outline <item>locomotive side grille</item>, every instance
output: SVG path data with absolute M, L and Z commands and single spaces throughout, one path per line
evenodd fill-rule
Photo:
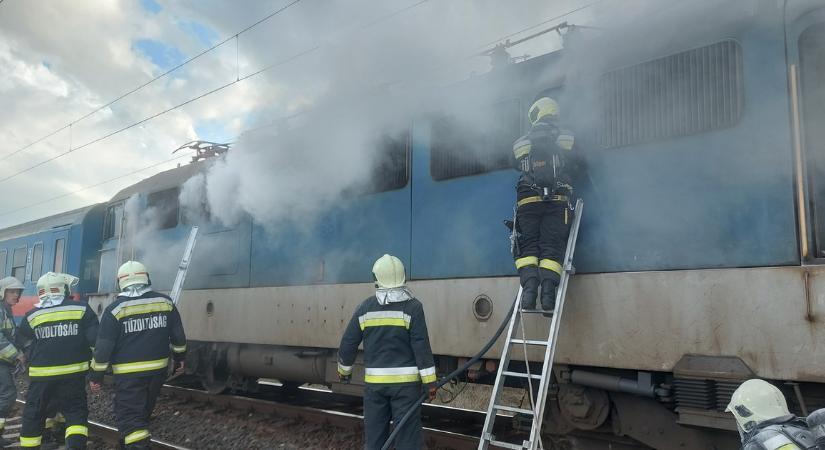
M 734 125 L 741 116 L 744 104 L 743 87 L 743 62 L 741 45 L 734 40 L 727 40 L 606 73 L 600 79 L 600 96 L 602 105 L 601 124 L 598 133 L 598 141 L 605 149 L 694 134 Z
M 702 409 L 716 409 L 717 401 L 714 381 L 703 379 L 680 379 L 676 378 L 673 382 L 676 403 L 677 407 L 684 407 Z
M 720 411 L 724 411 L 731 400 L 733 392 L 738 388 L 741 382 L 737 381 L 715 381 L 716 389 L 716 408 Z

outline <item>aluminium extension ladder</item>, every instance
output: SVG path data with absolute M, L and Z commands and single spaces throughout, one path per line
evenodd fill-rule
M 582 200 L 578 199 L 575 206 L 574 218 L 569 235 L 559 284 L 556 295 L 556 307 L 552 314 L 549 331 L 546 339 L 526 339 L 522 314 L 542 312 L 534 310 L 522 310 L 521 305 L 522 288 L 520 287 L 513 306 L 514 310 L 510 320 L 506 341 L 502 351 L 496 378 L 492 392 L 478 449 L 485 450 L 491 445 L 516 450 L 534 450 L 542 447 L 540 436 L 546 398 L 549 388 L 559 329 L 569 278 L 573 271 L 572 261 L 578 234 L 583 204 Z M 531 428 L 529 439 L 519 444 L 496 440 L 493 431 L 497 412 L 510 412 L 531 417 Z M 517 408 L 500 404 L 502 389 L 508 376 L 527 380 L 532 409 Z M 530 373 L 527 352 L 527 345 L 544 347 L 545 351 L 541 375 Z M 515 343 L 523 346 L 526 372 L 511 371 L 508 367 L 511 359 L 512 347 Z M 533 380 L 537 380 L 539 384 L 534 401 Z

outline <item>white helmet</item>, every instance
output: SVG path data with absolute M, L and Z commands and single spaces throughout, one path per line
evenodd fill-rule
M 121 265 L 118 271 L 117 277 L 120 290 L 124 290 L 126 287 L 138 284 L 149 285 L 151 284 L 148 271 L 142 263 L 135 261 L 128 261 Z
M 78 277 L 63 273 L 48 272 L 39 278 L 36 285 L 38 297 L 42 300 L 48 299 L 53 296 L 61 296 L 66 297 L 71 295 L 71 288 L 77 285 L 79 281 Z
M 0 301 L 2 301 L 4 297 L 7 290 L 24 290 L 24 286 L 17 278 L 9 276 L 2 279 L 0 279 Z
M 547 97 L 542 97 L 535 101 L 528 111 L 528 117 L 532 124 L 536 124 L 541 118 L 548 117 L 555 120 L 559 115 L 559 107 L 557 102 L 551 98 Z
M 405 271 L 403 263 L 397 257 L 386 254 L 376 260 L 373 266 L 372 271 L 374 275 L 376 285 L 378 288 L 387 289 L 397 288 L 405 285 Z
M 725 411 L 733 414 L 741 430 L 748 432 L 761 423 L 767 420 L 790 415 L 785 398 L 779 389 L 766 381 L 758 379 L 751 379 L 743 383 L 734 391 L 731 401 Z

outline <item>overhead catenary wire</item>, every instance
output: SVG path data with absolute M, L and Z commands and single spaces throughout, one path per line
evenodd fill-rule
M 167 113 L 178 108 L 224 89 L 232 85 L 240 82 L 276 67 L 283 65 L 314 51 L 319 49 L 322 45 L 316 45 L 279 62 L 242 77 L 238 77 L 234 80 L 182 103 L 155 114 L 88 142 L 80 146 L 68 150 L 15 173 L 0 179 L 0 183 L 16 177 L 22 174 L 60 158 L 75 151 L 106 139 L 141 124 Z M 361 26 L 361 29 L 368 28 L 377 24 L 388 20 L 396 16 L 401 13 L 408 11 L 427 2 L 429 0 L 421 0 L 419 2 L 406 6 Z M 264 18 L 246 28 L 242 32 L 247 31 L 268 18 Z M 297 0 L 290 4 L 291 5 L 301 0 Z M 234 39 L 234 36 L 227 40 Z
M 14 151 L 0 157 L 0 161 L 5 160 L 69 128 L 75 124 L 114 104 L 128 96 L 163 78 L 204 55 L 215 50 L 230 41 L 237 40 L 238 36 L 265 22 L 295 5 L 304 0 L 293 0 L 293 1 L 271 13 L 261 19 L 214 45 L 187 59 L 157 76 L 108 102 L 96 108 L 82 117 L 78 118 L 59 128 Z
M 321 47 L 316 46 L 293 55 L 283 60 L 220 86 L 195 97 L 123 127 L 119 129 L 61 153 L 0 179 L 0 183 L 7 181 L 69 154 L 104 140 L 125 131 L 191 103 L 267 71 L 286 64 L 292 61 L 319 49 Z
M 4 216 L 25 210 L 73 195 L 97 187 L 128 177 L 153 168 L 185 158 L 189 158 L 190 156 L 184 154 L 138 169 L 131 172 L 90 185 L 53 197 L 18 208 L 0 213 L 0 216 Z
M 544 20 L 538 23 L 511 33 L 486 43 L 478 47 L 478 49 L 489 47 L 490 45 L 497 44 L 507 39 L 525 32 L 547 24 L 588 8 L 592 7 L 607 0 L 597 0 L 569 11 Z
M 67 151 L 52 157 L 22 171 L 0 179 L 0 183 L 41 166 L 72 152 L 99 142 L 134 127 L 207 96 L 278 66 L 283 65 L 317 50 L 322 46 L 314 46 L 277 63 L 270 65 L 243 77 L 238 76 L 235 81 L 226 84 L 172 107 L 95 139 L 75 148 L 71 148 Z M 62 198 L 84 190 L 108 183 L 117 179 L 131 175 L 132 173 L 82 188 L 76 191 L 50 198 L 22 208 L 0 213 L 3 216 Z M 427 2 L 429 0 L 423 0 L 390 13 L 359 27 L 361 29 L 365 29 L 392 18 Z M 171 161 L 167 160 L 133 172 L 136 173 L 146 170 Z M 264 127 L 258 127 L 253 130 Z M 252 28 L 253 25 L 246 29 Z

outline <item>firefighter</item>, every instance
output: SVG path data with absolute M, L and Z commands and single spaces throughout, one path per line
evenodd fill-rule
M 23 317 L 18 330 L 21 338 L 31 342 L 29 350 L 29 384 L 20 435 L 20 447 L 25 448 L 39 448 L 42 441 L 44 422 L 49 404 L 53 401 L 66 418 L 65 441 L 67 449 L 85 449 L 88 434 L 87 423 L 88 412 L 85 382 L 98 330 L 97 316 L 87 304 L 71 300 L 71 288 L 79 282 L 76 277 L 66 274 L 49 272 L 40 277 L 37 283 L 37 292 L 40 302 Z
M 726 410 L 734 415 L 741 438 L 743 450 L 788 450 L 817 449 L 815 438 L 805 418 L 800 418 L 790 413 L 785 398 L 779 389 L 764 380 L 752 379 L 745 382 L 736 389 Z M 812 422 L 822 415 L 823 410 L 818 410 L 809 416 Z
M 157 397 L 166 378 L 170 353 L 170 346 L 177 373 L 183 372 L 186 352 L 186 339 L 180 315 L 172 300 L 167 296 L 152 290 L 149 273 L 144 265 L 136 261 L 127 261 L 119 269 L 117 274 L 120 293 L 102 314 L 100 331 L 92 363 L 91 390 L 98 393 L 104 372 L 111 366 L 114 377 L 114 410 L 122 446 L 128 450 L 150 449 L 149 419 L 154 408 Z
M 422 303 L 414 297 L 405 284 L 406 280 L 404 266 L 398 258 L 386 254 L 375 262 L 372 270 L 375 282 L 376 292 L 360 304 L 353 315 L 342 337 L 338 357 L 338 372 L 340 381 L 349 383 L 359 344 L 363 341 L 365 373 L 364 414 L 365 448 L 369 450 L 380 450 L 390 434 L 390 420 L 398 422 L 409 409 L 415 410 L 398 434 L 396 449 L 420 450 L 423 446 L 419 399 L 424 385 L 432 399 L 435 393 L 436 373 Z
M 14 377 L 17 363 L 25 368 L 26 362 L 25 354 L 20 350 L 16 340 L 16 328 L 11 307 L 17 304 L 24 289 L 23 284 L 13 277 L 0 278 L 0 297 L 3 301 L 0 311 L 0 446 L 4 447 L 8 444 L 2 436 L 5 426 L 6 417 L 10 414 L 14 407 L 17 393 Z
M 534 310 L 539 289 L 541 285 L 541 307 L 549 312 L 555 308 L 556 290 L 561 278 L 563 260 L 573 212 L 570 207 L 572 194 L 572 172 L 577 160 L 572 153 L 574 142 L 574 134 L 558 126 L 559 108 L 555 100 L 548 97 L 539 97 L 527 112 L 532 125 L 528 134 L 518 139 L 513 145 L 516 167 L 521 173 L 517 185 L 514 257 L 522 288 L 522 309 Z

